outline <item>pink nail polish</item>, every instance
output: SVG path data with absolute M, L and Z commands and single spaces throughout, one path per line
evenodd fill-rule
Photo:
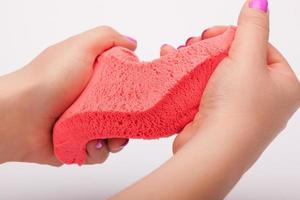
M 97 140 L 96 147 L 96 149 L 101 149 L 103 145 L 102 142 L 102 140 Z
M 125 37 L 129 40 L 134 43 L 138 43 L 136 42 L 138 41 L 133 38 L 129 36 L 124 35 L 124 37 Z
M 183 45 L 181 45 L 176 48 L 179 49 L 187 46 Z
M 196 37 L 190 37 L 186 40 L 185 44 L 186 46 L 189 45 L 190 41 Z
M 209 29 L 205 29 L 202 33 L 201 36 L 201 40 L 203 40 L 204 36 Z
M 260 10 L 264 12 L 267 12 L 268 10 L 268 0 L 250 0 L 249 5 L 250 8 L 252 8 Z

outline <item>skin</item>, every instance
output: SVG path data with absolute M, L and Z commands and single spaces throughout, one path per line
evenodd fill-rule
M 110 199 L 161 199 L 186 199 L 223 199 L 241 177 L 254 163 L 270 143 L 286 125 L 290 118 L 300 105 L 300 84 L 286 60 L 273 46 L 268 43 L 269 29 L 269 14 L 258 10 L 249 8 L 247 2 L 240 13 L 236 36 L 227 58 L 222 61 L 209 81 L 200 104 L 199 112 L 192 123 L 186 126 L 176 138 L 173 145 L 174 156 L 155 171 Z M 0 148 L 2 163 L 11 160 L 53 164 L 57 162 L 53 155 L 51 139 L 51 129 L 55 121 L 80 93 L 86 84 L 92 72 L 92 65 L 97 55 L 114 45 L 121 45 L 133 50 L 136 46 L 122 37 L 110 28 L 105 27 L 104 31 L 94 30 L 77 36 L 48 49 L 24 68 L 12 74 L 0 78 L 0 102 L 0 112 L 4 119 L 0 123 L 0 131 L 1 135 Z M 226 27 L 218 26 L 205 31 L 202 37 L 190 38 L 188 44 L 220 34 L 225 31 Z M 104 159 L 114 140 L 110 140 L 103 150 L 105 156 L 94 150 L 95 143 L 86 149 L 92 154 L 89 163 L 95 163 L 99 158 Z M 164 55 L 175 50 L 171 45 L 163 45 L 160 55 Z M 97 38 L 107 32 L 106 37 Z
M 249 7 L 247 2 L 244 6 L 239 17 L 238 26 L 236 36 L 227 58 L 222 61 L 210 79 L 200 104 L 199 112 L 192 123 L 186 126 L 176 138 L 173 145 L 174 156 L 155 171 L 110 199 L 116 200 L 121 199 L 149 199 L 197 200 L 201 199 L 210 200 L 218 200 L 224 198 L 247 170 L 251 167 L 271 142 L 286 125 L 288 121 L 300 105 L 300 84 L 291 68 L 283 56 L 268 42 L 269 32 L 269 14 Z M 214 36 L 223 32 L 227 28 L 219 25 L 204 32 L 202 38 L 192 38 L 189 43 Z M 175 49 L 168 45 L 163 45 L 161 54 L 164 55 Z
M 88 31 L 70 38 L 47 48 L 31 62 L 19 70 L 10 74 L 0 77 L 0 114 L 1 118 L 0 125 L 0 163 L 11 161 L 31 162 L 59 166 L 63 164 L 55 158 L 53 151 L 52 136 L 52 129 L 56 121 L 59 117 L 72 103 L 79 95 L 85 87 L 91 77 L 95 60 L 102 52 L 114 46 L 122 46 L 132 50 L 136 49 L 136 42 L 133 40 L 122 35 L 111 28 L 103 26 Z M 103 146 L 99 149 L 96 148 L 96 140 L 92 141 L 87 144 L 87 155 L 86 164 L 104 163 L 110 152 L 119 152 L 128 141 L 127 139 L 109 139 L 101 142 Z

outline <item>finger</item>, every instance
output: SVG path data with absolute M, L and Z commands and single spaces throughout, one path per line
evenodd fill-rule
M 179 49 L 180 49 L 191 45 L 202 40 L 201 37 L 191 37 L 187 39 L 185 43 L 185 45 L 181 45 L 176 48 Z
M 92 164 L 103 163 L 107 158 L 109 154 L 109 153 L 106 142 L 103 140 L 93 140 L 88 143 L 86 148 L 87 154 L 86 164 Z
M 294 76 L 294 72 L 289 64 L 282 54 L 271 44 L 269 44 L 268 47 L 268 64 L 271 69 L 275 69 L 282 72 L 283 73 L 293 74 Z
M 113 153 L 119 152 L 120 151 L 128 144 L 129 140 L 124 138 L 111 138 L 113 139 L 108 139 L 107 143 L 109 151 Z
M 207 30 L 203 31 L 201 38 L 204 40 L 205 39 L 211 38 L 222 34 L 230 27 L 228 26 L 214 26 L 214 27 L 206 29 Z
M 63 163 L 58 160 L 54 154 L 51 154 L 47 160 L 43 162 L 41 162 L 41 164 L 45 164 L 57 167 L 59 167 L 63 165 Z
M 165 55 L 173 52 L 177 50 L 172 46 L 167 44 L 165 44 L 161 46 L 160 52 L 160 56 L 164 56 Z
M 90 30 L 73 37 L 68 40 L 73 41 L 79 45 L 81 49 L 83 49 L 87 52 L 91 53 L 91 55 L 95 57 L 97 56 L 106 50 L 111 48 L 115 46 L 121 46 L 127 48 L 131 50 L 135 50 L 137 46 L 137 42 L 133 38 L 126 36 L 122 35 L 112 28 L 107 26 L 102 26 Z
M 191 37 L 186 40 L 186 44 L 184 45 L 188 46 L 200 41 L 204 39 L 208 39 L 208 38 L 216 36 L 221 34 L 224 33 L 229 26 L 216 26 L 209 28 L 203 31 L 201 36 L 199 37 Z
M 294 73 L 292 69 L 285 58 L 284 57 L 273 45 L 269 43 L 268 46 L 268 57 L 267 55 L 268 65 L 272 68 L 279 68 L 277 67 L 283 68 L 280 70 L 282 70 L 289 73 Z M 207 39 L 213 37 L 214 37 L 223 33 L 228 29 L 228 26 L 216 26 L 205 30 L 202 34 L 202 39 Z
M 244 62 L 251 63 L 255 66 L 262 66 L 261 62 L 266 62 L 267 56 L 267 50 L 269 34 L 269 13 L 267 10 L 267 0 L 248 0 L 243 7 L 239 16 L 237 32 L 230 51 L 229 56 L 236 59 L 243 60 Z M 245 65 L 248 66 L 253 66 L 251 65 Z M 257 62 L 260 62 L 258 65 Z
M 173 143 L 173 154 L 174 154 L 186 144 L 190 139 L 193 135 L 193 133 L 191 132 L 183 132 L 178 135 L 176 137 Z
M 187 39 L 185 43 L 185 46 L 188 46 L 200 41 L 201 41 L 201 37 L 191 37 Z
M 173 143 L 173 152 L 174 154 L 186 144 L 195 134 L 195 127 L 197 124 L 193 122 L 187 124 L 180 132 L 176 137 Z

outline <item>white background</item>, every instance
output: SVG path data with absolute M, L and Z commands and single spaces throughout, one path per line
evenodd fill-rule
M 133 1 L 101 0 L 79 1 L 57 0 L 46 1 L 32 0 L 21 1 L 13 0 L 0 0 L 0 74 L 4 74 L 21 67 L 32 59 L 44 48 L 69 36 L 99 25 L 111 25 L 121 32 L 137 39 L 139 43 L 137 53 L 141 59 L 150 60 L 158 57 L 160 46 L 164 43 L 170 43 L 177 46 L 183 43 L 190 36 L 199 35 L 204 28 L 217 24 L 235 24 L 237 16 L 243 1 L 239 0 L 212 0 L 208 1 L 200 0 L 173 0 L 147 1 L 139 0 Z M 111 156 L 106 163 L 102 165 L 78 167 L 74 166 L 66 166 L 59 168 L 29 164 L 9 163 L 0 166 L 0 200 L 39 199 L 104 199 L 144 176 L 171 157 L 171 145 L 173 138 L 153 141 L 131 140 L 128 146 L 120 153 Z M 243 178 L 227 198 L 229 200 L 245 200 L 268 199 L 276 200 L 287 199 L 291 200 L 300 199 L 300 137 L 299 133 L 300 125 L 300 111 L 293 118 L 284 132 L 274 142 L 250 171 Z M 298 0 L 270 1 L 271 18 L 271 41 L 284 53 L 300 78 L 300 14 L 299 10 L 300 4 Z

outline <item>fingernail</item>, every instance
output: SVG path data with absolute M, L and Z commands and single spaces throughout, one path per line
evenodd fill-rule
M 103 145 L 102 142 L 102 140 L 97 140 L 96 147 L 96 149 L 101 149 Z
M 250 8 L 252 8 L 260 10 L 264 12 L 267 12 L 268 10 L 268 0 L 250 0 L 249 5 Z
M 183 45 L 181 45 L 176 48 L 179 49 L 187 46 Z
M 163 48 L 167 46 L 167 44 L 164 44 L 160 47 Z
M 201 37 L 201 41 L 204 37 L 204 36 L 209 29 L 206 29 L 202 32 Z
M 189 45 L 190 41 L 196 37 L 190 37 L 186 40 L 185 45 Z
M 138 41 L 133 38 L 129 36 L 124 35 L 124 37 L 125 37 L 129 40 L 134 43 L 138 43 L 136 42 Z

